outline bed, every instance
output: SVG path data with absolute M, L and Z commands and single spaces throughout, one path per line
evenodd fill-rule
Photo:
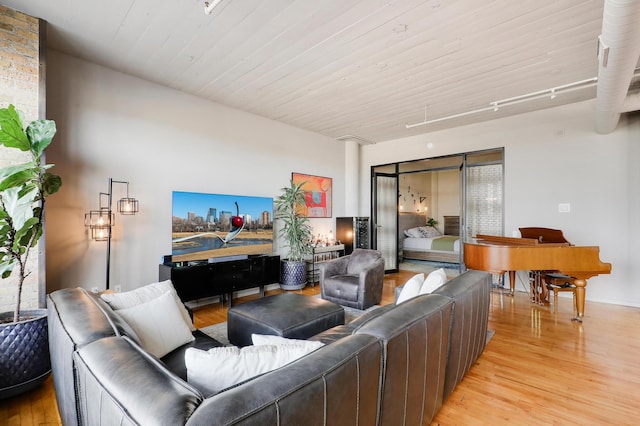
M 459 263 L 460 259 L 459 216 L 444 216 L 444 235 L 435 236 L 427 230 L 422 230 L 421 235 L 416 232 L 416 228 L 425 227 L 426 219 L 425 214 L 409 213 L 401 213 L 399 216 L 399 226 L 398 228 L 399 246 L 402 250 L 402 258 L 442 262 Z M 413 236 L 407 236 L 406 232 Z

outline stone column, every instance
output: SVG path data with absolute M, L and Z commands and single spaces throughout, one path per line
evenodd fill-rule
M 44 71 L 44 45 L 45 23 L 39 19 L 31 17 L 0 4 L 0 67 L 0 107 L 6 107 L 11 103 L 24 114 L 23 120 L 27 123 L 36 119 L 45 118 Z M 33 256 L 30 256 L 28 267 L 31 272 L 23 288 L 22 309 L 31 309 L 45 306 L 45 298 L 46 292 L 44 262 L 44 239 L 42 239 Z M 0 288 L 0 312 L 12 311 L 15 303 L 15 286 L 3 284 Z M 0 145 L 0 165 L 18 164 L 26 160 L 27 156 L 14 149 L 9 150 Z M 8 280 L 15 280 L 13 276 Z

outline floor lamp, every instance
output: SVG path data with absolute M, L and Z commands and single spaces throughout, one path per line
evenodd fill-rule
M 115 224 L 115 215 L 112 210 L 113 184 L 125 184 L 127 188 L 126 193 L 126 197 L 120 199 L 117 203 L 117 210 L 120 214 L 127 215 L 135 215 L 139 210 L 139 201 L 129 196 L 129 182 L 123 181 L 119 181 L 109 178 L 109 189 L 107 193 L 99 192 L 99 209 L 91 211 L 85 214 L 85 227 L 91 231 L 91 238 L 97 241 L 107 241 L 106 262 L 106 290 L 110 289 L 110 264 L 111 246 L 112 228 Z M 106 197 L 106 204 L 103 205 L 103 201 Z

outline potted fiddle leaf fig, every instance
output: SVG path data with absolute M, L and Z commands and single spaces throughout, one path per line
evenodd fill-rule
M 309 218 L 300 213 L 305 204 L 305 192 L 302 188 L 304 182 L 297 184 L 292 179 L 289 186 L 281 189 L 281 195 L 274 200 L 276 219 L 282 220 L 282 227 L 278 234 L 284 239 L 289 249 L 289 257 L 282 261 L 282 279 L 281 288 L 288 290 L 298 290 L 304 288 L 307 282 L 306 265 L 305 257 L 311 253 L 311 245 L 312 229 L 309 223 Z
M 0 399 L 21 393 L 39 385 L 50 372 L 46 309 L 21 310 L 22 291 L 25 280 L 30 274 L 28 260 L 35 250 L 43 232 L 44 206 L 46 197 L 58 191 L 61 185 L 61 178 L 47 171 L 54 165 L 43 164 L 43 154 L 56 132 L 55 122 L 48 120 L 36 120 L 23 127 L 22 115 L 12 106 L 0 109 L 0 144 L 7 148 L 26 152 L 27 162 L 0 167 L 0 285 L 13 287 L 15 291 L 15 306 L 14 311 L 0 314 Z

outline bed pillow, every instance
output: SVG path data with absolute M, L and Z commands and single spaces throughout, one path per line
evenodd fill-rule
M 407 237 L 414 238 L 423 238 L 423 234 L 420 230 L 419 227 L 414 227 L 416 228 L 411 228 L 404 231 L 404 232 Z
M 426 294 L 430 294 L 441 286 L 446 283 L 447 279 L 446 274 L 443 268 L 440 268 L 428 274 L 428 275 L 419 291 L 419 295 Z
M 313 341 L 297 339 L 291 339 L 280 336 L 275 335 L 271 335 L 251 334 L 253 346 L 272 345 L 297 345 L 305 347 L 310 350 L 314 350 L 324 345 L 321 341 Z
M 403 288 L 400 293 L 396 302 L 396 306 L 397 305 L 418 295 L 421 288 L 425 279 L 424 274 L 420 273 L 415 275 L 411 278 L 404 284 Z
M 183 319 L 191 331 L 196 331 L 191 318 L 184 305 L 178 296 L 170 279 L 162 282 L 153 283 L 127 292 L 102 294 L 101 297 L 112 309 L 117 310 L 128 308 L 150 301 L 162 295 L 167 292 L 171 293 Z
M 431 226 L 424 226 L 418 228 L 419 232 L 421 233 L 424 238 L 432 238 L 437 237 L 443 235 L 437 229 Z
M 187 381 L 199 390 L 206 397 L 256 376 L 281 367 L 313 351 L 300 345 L 291 344 L 271 345 L 249 346 L 239 348 L 234 346 L 213 348 L 206 351 L 194 348 L 187 348 L 185 352 L 185 363 L 187 370 Z
M 139 337 L 143 348 L 148 352 L 160 358 L 182 345 L 191 342 L 195 339 L 189 328 L 184 322 L 176 305 L 172 294 L 168 292 L 150 301 L 127 308 L 115 311 L 132 327 Z

